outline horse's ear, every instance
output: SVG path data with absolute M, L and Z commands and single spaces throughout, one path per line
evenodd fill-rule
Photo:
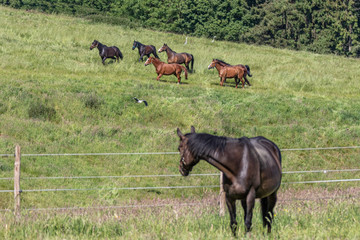
M 177 128 L 177 134 L 180 138 L 180 140 L 183 140 L 185 137 L 183 133 L 181 132 L 179 128 Z
M 193 126 L 191 126 L 191 133 L 195 133 L 195 127 Z

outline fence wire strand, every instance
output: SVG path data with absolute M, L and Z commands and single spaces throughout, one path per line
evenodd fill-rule
M 178 174 L 167 174 L 163 175 L 133 175 L 111 176 L 79 176 L 51 177 L 21 177 L 21 180 L 38 180 L 59 179 L 82 179 L 113 178 L 146 178 L 167 177 L 182 177 L 182 175 Z M 346 169 L 332 170 L 326 169 L 328 170 L 315 170 L 293 171 L 285 171 L 281 173 L 286 174 L 318 173 L 325 173 L 323 174 L 334 172 L 353 172 L 360 171 L 360 169 Z M 219 173 L 205 173 L 201 174 L 192 174 L 189 176 L 218 176 L 221 174 Z M 5 178 L 0 178 L 0 180 L 13 180 L 13 177 L 3 177 Z

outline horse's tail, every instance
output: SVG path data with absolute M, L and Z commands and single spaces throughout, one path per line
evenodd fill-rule
M 190 54 L 192 58 L 191 61 L 191 71 L 193 72 L 194 56 L 191 54 Z
M 122 61 L 123 59 L 123 55 L 118 47 L 114 46 L 113 48 L 115 48 L 116 55 L 117 53 L 121 59 Z
M 187 67 L 185 67 L 181 65 L 180 65 L 182 69 L 183 71 L 184 69 L 185 75 L 185 79 L 188 79 L 188 72 L 186 68 Z
M 247 69 L 247 73 L 249 77 L 253 77 L 252 76 L 250 72 L 250 67 L 247 65 L 245 65 L 246 69 Z
M 121 59 L 122 61 L 123 59 L 123 55 L 119 49 L 118 48 L 119 56 Z
M 153 50 L 153 54 L 156 58 L 160 59 L 161 58 L 157 55 L 157 51 L 155 47 L 156 46 L 151 45 Z

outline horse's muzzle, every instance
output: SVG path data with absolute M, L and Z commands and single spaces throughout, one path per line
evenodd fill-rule
M 188 176 L 192 169 L 192 166 L 185 165 L 185 163 L 184 158 L 181 158 L 179 168 L 179 172 L 180 172 L 182 176 Z

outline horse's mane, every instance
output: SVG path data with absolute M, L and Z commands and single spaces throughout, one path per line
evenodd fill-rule
M 143 45 L 145 44 L 143 44 L 138 41 L 134 41 L 141 46 Z
M 189 151 L 195 156 L 207 156 L 212 155 L 216 152 L 220 153 L 224 151 L 227 140 L 227 137 L 222 137 L 210 135 L 211 134 L 202 133 L 196 134 L 198 133 L 189 133 L 184 136 L 188 137 L 188 142 L 187 144 L 189 148 Z
M 170 48 L 167 44 L 163 44 L 167 46 L 167 47 L 171 52 L 176 53 L 175 51 Z
M 216 61 L 225 65 L 230 65 L 228 66 L 232 65 L 224 61 L 219 59 L 215 59 Z

